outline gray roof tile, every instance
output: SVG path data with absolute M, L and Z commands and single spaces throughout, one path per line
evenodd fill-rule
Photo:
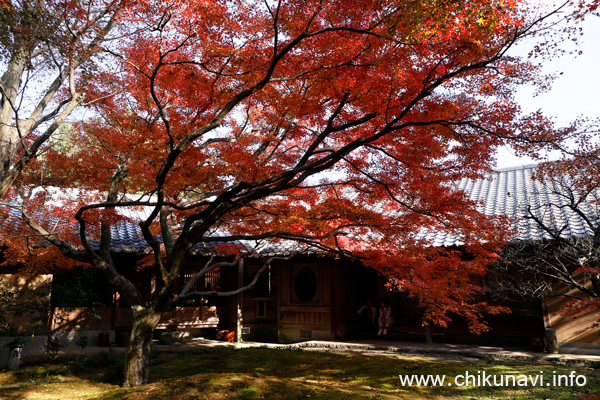
M 581 216 L 566 207 L 567 201 L 561 194 L 565 193 L 564 188 L 573 180 L 565 176 L 561 178 L 558 182 L 549 180 L 543 183 L 533 179 L 536 165 L 502 170 L 490 174 L 484 179 L 472 179 L 464 178 L 457 184 L 457 189 L 465 191 L 469 199 L 478 202 L 477 209 L 487 215 L 502 215 L 510 217 L 512 221 L 512 228 L 515 233 L 514 239 L 523 240 L 536 240 L 547 239 L 551 236 L 539 227 L 535 221 L 523 218 L 529 206 L 534 214 L 543 221 L 556 229 L 564 229 L 563 235 L 567 237 L 588 235 L 592 233 L 591 229 Z M 434 245 L 452 246 L 462 244 L 459 236 L 447 234 L 443 232 L 420 233 L 417 237 L 431 240 Z M 595 221 L 599 216 L 599 210 L 588 202 L 584 202 L 581 209 Z M 600 193 L 594 192 L 591 197 L 596 198 L 600 197 Z

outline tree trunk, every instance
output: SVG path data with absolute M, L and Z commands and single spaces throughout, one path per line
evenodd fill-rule
M 4 88 L 1 96 L 0 94 L 0 182 L 4 177 L 10 168 L 14 156 L 19 146 L 20 141 L 19 134 L 14 121 L 17 104 L 18 92 L 21 85 L 21 79 L 23 72 L 28 60 L 27 54 L 24 53 L 20 55 L 14 54 L 10 60 L 6 71 L 0 78 L 0 82 Z
M 128 347 L 126 361 L 124 387 L 133 387 L 143 385 L 148 383 L 149 369 L 149 362 L 153 332 L 161 317 L 161 313 L 150 308 L 146 308 L 139 306 L 132 307 L 133 313 L 133 325 Z

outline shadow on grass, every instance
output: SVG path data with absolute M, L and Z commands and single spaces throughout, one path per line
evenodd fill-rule
M 43 384 L 11 389 L 4 394 L 0 387 L 0 398 L 10 400 L 58 399 L 123 400 L 176 400 L 207 399 L 216 400 L 228 398 L 252 400 L 257 399 L 404 399 L 461 398 L 496 399 L 500 398 L 521 399 L 543 398 L 562 399 L 585 399 L 584 395 L 600 392 L 600 377 L 597 370 L 580 367 L 521 365 L 489 365 L 482 361 L 460 362 L 448 362 L 420 357 L 347 354 L 303 350 L 280 350 L 256 348 L 223 352 L 165 353 L 152 356 L 151 383 L 143 387 L 128 389 L 91 381 L 77 380 L 72 382 Z M 555 370 L 560 374 L 567 374 L 572 370 L 587 377 L 586 387 L 521 387 L 513 388 L 491 387 L 432 387 L 402 386 L 397 375 L 447 375 L 452 383 L 454 377 L 467 371 L 472 374 L 484 371 L 488 374 L 520 374 L 533 375 L 543 373 L 548 381 Z M 105 373 L 111 366 L 104 366 L 100 370 Z M 36 397 L 38 392 L 45 395 Z
M 553 369 L 558 369 L 560 373 L 569 372 L 569 367 L 518 365 L 488 365 L 481 361 L 445 363 L 441 360 L 402 356 L 371 356 L 295 350 L 255 349 L 238 350 L 234 352 L 187 355 L 181 354 L 166 362 L 154 366 L 151 371 L 151 385 L 128 392 L 115 393 L 111 399 L 142 399 L 146 400 L 171 399 L 297 399 L 301 398 L 326 399 L 418 399 L 451 397 L 489 399 L 494 398 L 529 399 L 534 398 L 575 399 L 580 395 L 596 393 L 600 390 L 600 377 L 593 377 L 597 371 L 586 370 L 588 384 L 584 387 L 486 387 L 480 386 L 470 387 L 442 386 L 432 387 L 402 386 L 397 375 L 447 375 L 450 383 L 459 374 L 463 374 L 467 371 L 472 374 L 485 370 L 488 375 L 524 374 L 534 376 L 542 371 L 550 377 Z
M 0 388 L 0 399 L 5 400 L 78 399 L 86 399 L 103 394 L 112 389 L 110 385 L 92 381 L 84 381 L 71 374 L 68 367 L 63 364 L 46 364 L 29 366 L 13 372 L 5 372 L 1 374 L 2 378 Z

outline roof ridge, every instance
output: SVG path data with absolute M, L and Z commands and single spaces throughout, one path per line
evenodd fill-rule
M 517 171 L 521 170 L 538 168 L 540 165 L 540 163 L 531 163 L 527 164 L 523 164 L 519 166 L 514 166 L 495 169 L 494 168 L 493 173 L 508 172 L 513 171 Z

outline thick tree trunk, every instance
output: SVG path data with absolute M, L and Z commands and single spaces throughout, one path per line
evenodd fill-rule
M 146 308 L 139 306 L 133 306 L 133 325 L 127 352 L 124 387 L 133 387 L 143 385 L 148 383 L 149 369 L 149 362 L 153 332 L 161 317 L 161 313 L 150 308 Z
M 4 179 L 4 176 L 9 169 L 20 142 L 19 134 L 14 121 L 17 105 L 17 98 L 21 83 L 21 79 L 24 69 L 27 64 L 28 58 L 26 54 L 14 54 L 10 60 L 6 70 L 0 78 L 0 83 L 4 89 L 0 97 L 0 180 Z

